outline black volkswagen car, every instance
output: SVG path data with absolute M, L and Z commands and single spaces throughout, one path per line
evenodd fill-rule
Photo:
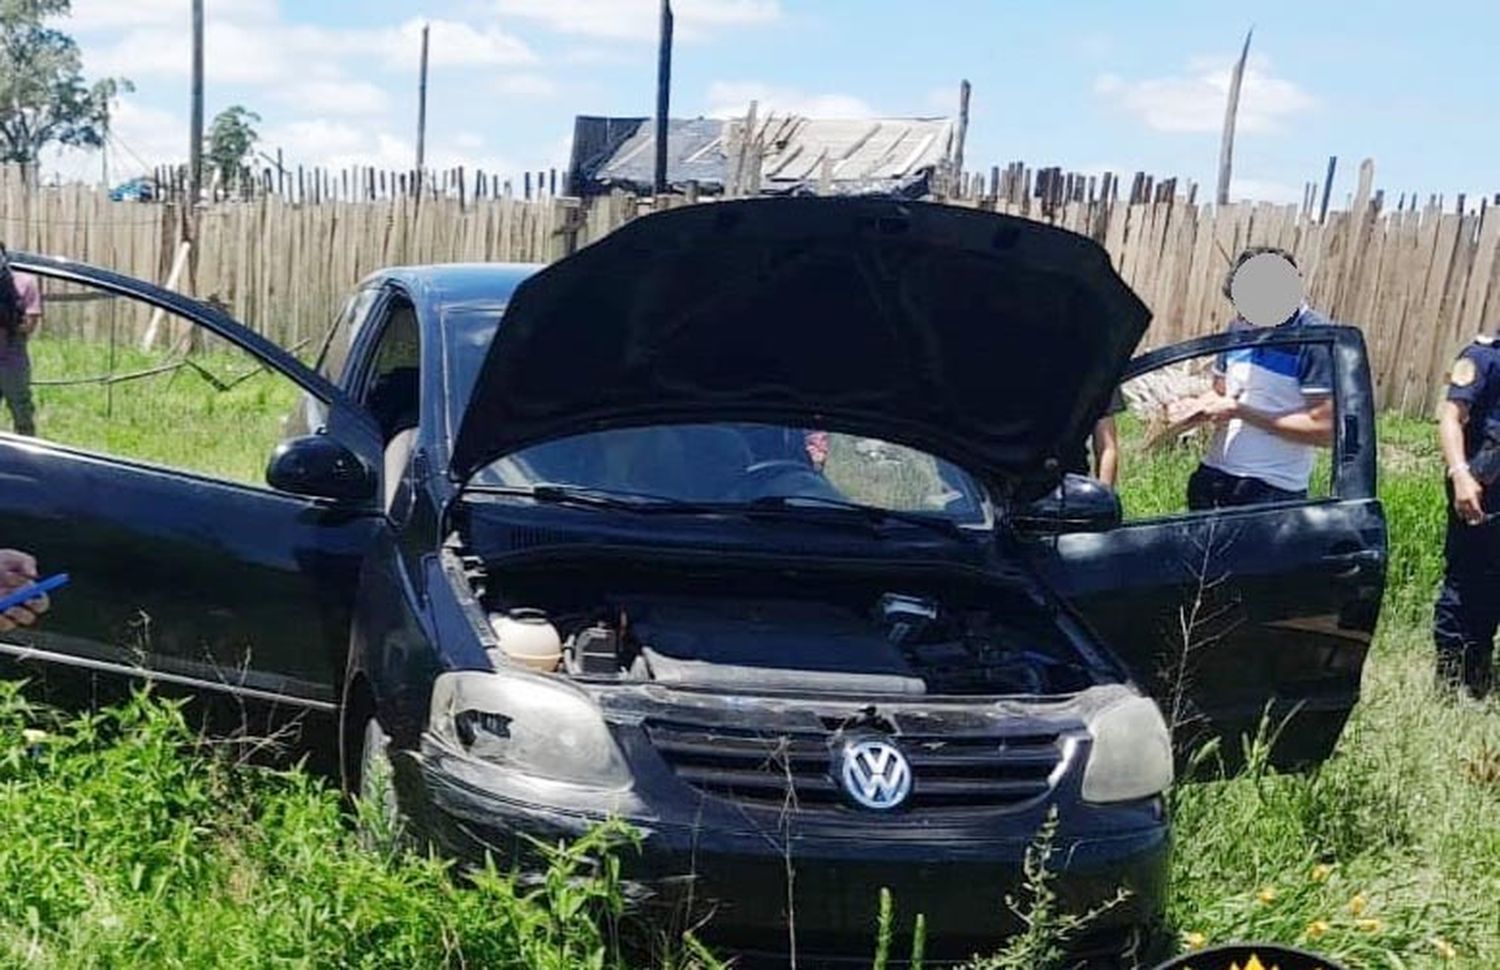
M 1061 903 L 1076 912 L 1117 897 L 1079 947 L 1106 949 L 1161 915 L 1169 840 L 1162 795 L 1174 779 L 1173 739 L 1161 710 L 1192 711 L 1197 740 L 1221 736 L 1229 753 L 1266 718 L 1285 726 L 1273 754 L 1279 765 L 1310 764 L 1328 756 L 1352 707 L 1382 594 L 1386 537 L 1375 487 L 1374 424 L 1362 338 L 1353 328 L 1244 332 L 1157 350 L 1130 361 L 1150 317 L 1093 241 L 1045 225 L 952 207 L 873 200 L 790 199 L 719 203 L 646 216 L 553 266 L 450 266 L 385 270 L 360 286 L 311 370 L 215 310 L 139 282 L 62 261 L 16 257 L 19 268 L 132 296 L 184 315 L 296 381 L 308 394 L 260 489 L 104 458 L 42 441 L 0 436 L 1 503 L 11 536 L 75 577 L 45 628 L 0 644 L 0 651 L 54 680 L 149 677 L 166 686 L 324 718 L 347 784 L 375 798 L 413 834 L 464 858 L 524 858 L 524 846 L 623 818 L 643 836 L 625 867 L 665 912 L 711 911 L 705 934 L 736 951 L 785 951 L 793 942 L 802 956 L 867 958 L 882 886 L 905 914 L 925 913 L 932 953 L 964 956 L 1016 927 L 1003 898 L 1017 888 L 1025 848 L 1054 812 Z M 1122 380 L 1205 355 L 1293 342 L 1315 343 L 1332 358 L 1338 408 L 1329 493 L 1305 501 L 1126 522 L 1111 490 L 1060 469 Z M 1229 534 L 1212 648 L 1195 657 L 1191 681 L 1161 677 L 1162 647 L 1196 593 L 1189 569 L 1216 535 Z M 145 651 L 121 641 L 120 631 L 144 613 L 154 634 Z

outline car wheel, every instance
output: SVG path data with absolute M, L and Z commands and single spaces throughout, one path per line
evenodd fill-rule
M 361 746 L 357 816 L 361 843 L 371 850 L 392 850 L 400 845 L 404 834 L 405 822 L 398 803 L 389 753 L 389 738 L 375 717 L 371 716 L 365 721 Z

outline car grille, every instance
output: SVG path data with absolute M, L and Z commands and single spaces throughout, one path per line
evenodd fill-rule
M 842 785 L 836 778 L 834 735 L 819 733 L 773 733 L 653 720 L 644 725 L 650 742 L 680 779 L 708 794 L 726 799 L 778 808 L 793 804 L 799 809 L 838 811 L 850 807 Z M 913 773 L 912 793 L 905 806 L 910 810 L 1016 807 L 1047 795 L 1065 751 L 1062 736 L 1056 733 L 964 735 L 901 735 L 890 738 L 907 758 Z

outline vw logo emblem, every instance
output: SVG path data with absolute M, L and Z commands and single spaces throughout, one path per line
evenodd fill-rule
M 909 796 L 912 785 L 912 774 L 910 766 L 904 755 L 892 744 L 882 739 L 866 739 L 850 743 L 844 747 L 841 771 L 842 784 L 855 802 L 866 808 L 877 810 L 888 810 L 900 806 Z

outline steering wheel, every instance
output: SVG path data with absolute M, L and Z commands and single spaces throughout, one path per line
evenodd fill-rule
M 843 497 L 822 475 L 803 462 L 787 459 L 773 459 L 752 464 L 746 468 L 732 490 L 737 500 L 748 501 L 770 495 L 800 496 Z M 773 483 L 780 486 L 772 490 Z

